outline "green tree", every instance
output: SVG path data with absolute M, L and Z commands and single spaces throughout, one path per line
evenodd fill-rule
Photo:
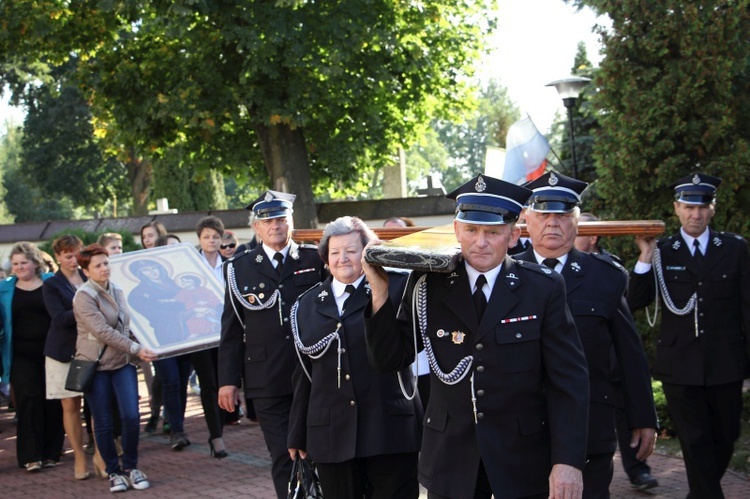
M 750 167 L 750 149 L 750 37 L 750 4 L 749 0 L 689 2 L 670 0 L 647 2 L 632 0 L 582 0 L 575 3 L 592 7 L 612 20 L 612 28 L 600 30 L 605 55 L 594 83 L 600 90 L 590 97 L 601 127 L 597 133 L 594 154 L 599 181 L 598 191 L 603 198 L 598 210 L 621 219 L 663 219 L 671 232 L 678 224 L 672 208 L 672 194 L 667 187 L 674 180 L 697 170 L 724 178 L 718 194 L 717 211 L 713 226 L 746 235 L 750 232 Z M 632 244 L 621 252 L 622 256 L 634 255 Z
M 23 75 L 43 74 L 43 63 L 61 64 L 73 53 L 81 57 L 79 76 L 94 109 L 95 129 L 126 164 L 151 163 L 179 143 L 200 163 L 232 173 L 247 169 L 255 180 L 265 175 L 275 189 L 296 192 L 299 207 L 294 214 L 300 227 L 316 224 L 312 186 L 358 184 L 362 168 L 370 171 L 390 161 L 400 145 L 411 143 L 419 130 L 432 116 L 445 116 L 463 108 L 466 84 L 495 20 L 487 15 L 495 1 L 426 0 L 418 3 L 389 0 L 234 2 L 221 0 L 36 2 L 6 0 L 0 4 L 0 17 L 4 22 L 0 43 L 5 80 L 17 86 L 25 84 Z M 132 174 L 131 185 L 138 185 L 139 179 Z M 134 207 L 141 207 L 142 199 L 134 199 Z
M 105 203 L 128 198 L 128 189 L 123 165 L 114 158 L 105 156 L 94 139 L 90 109 L 77 87 L 70 84 L 65 77 L 60 77 L 61 86 L 57 89 L 51 86 L 31 87 L 26 97 L 27 111 L 24 123 L 23 150 L 21 160 L 24 167 L 20 172 L 28 185 L 32 186 L 52 197 L 67 197 L 75 206 L 84 206 L 90 214 L 100 212 Z
M 0 169 L 2 173 L 2 190 L 5 191 L 3 216 L 5 221 L 17 223 L 46 220 L 56 220 L 72 218 L 74 214 L 73 203 L 66 197 L 51 196 L 29 183 L 24 171 L 22 159 L 22 149 L 23 133 L 20 127 L 10 127 L 3 138 L 0 147 Z

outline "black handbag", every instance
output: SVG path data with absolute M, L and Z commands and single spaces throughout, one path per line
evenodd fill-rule
M 65 389 L 69 391 L 82 392 L 87 392 L 93 381 L 100 360 L 107 348 L 106 344 L 95 361 L 79 359 L 73 359 L 70 363 L 68 374 L 66 378 Z
M 299 452 L 294 459 L 288 490 L 288 499 L 322 499 L 323 496 L 318 475 L 313 464 L 309 459 L 300 457 Z

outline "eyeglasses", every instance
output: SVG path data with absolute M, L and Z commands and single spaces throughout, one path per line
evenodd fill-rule
M 228 244 L 221 244 L 219 248 L 223 250 L 229 248 L 231 249 L 233 249 L 238 245 L 235 243 L 230 243 Z

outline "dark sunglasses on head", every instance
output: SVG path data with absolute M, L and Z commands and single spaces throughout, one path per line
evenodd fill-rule
M 230 248 L 232 249 L 236 247 L 238 245 L 235 243 L 231 243 L 227 244 L 222 244 L 220 245 L 220 249 L 225 249 Z

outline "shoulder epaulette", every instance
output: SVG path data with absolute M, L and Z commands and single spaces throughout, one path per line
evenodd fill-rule
M 744 237 L 738 234 L 729 232 L 721 231 L 717 233 L 722 236 L 730 239 L 734 238 L 743 241 L 746 239 Z
M 304 296 L 310 292 L 323 284 L 323 282 L 318 282 L 312 286 L 302 293 L 297 297 L 296 301 L 301 301 Z
M 398 268 L 390 267 L 386 267 L 388 268 L 384 268 L 388 274 L 401 275 L 409 275 L 411 272 L 411 270 Z
M 515 260 L 515 263 L 521 267 L 535 272 L 546 276 L 550 278 L 553 278 L 554 271 L 545 266 L 535 263 L 530 262 L 523 260 Z
M 224 264 L 231 262 L 233 262 L 238 259 L 243 257 L 250 253 L 252 251 L 251 249 L 247 249 L 241 253 L 236 253 L 231 257 L 229 259 L 225 260 Z
M 597 260 L 602 262 L 623 272 L 627 272 L 620 263 L 610 256 L 598 253 L 590 253 L 591 256 Z

